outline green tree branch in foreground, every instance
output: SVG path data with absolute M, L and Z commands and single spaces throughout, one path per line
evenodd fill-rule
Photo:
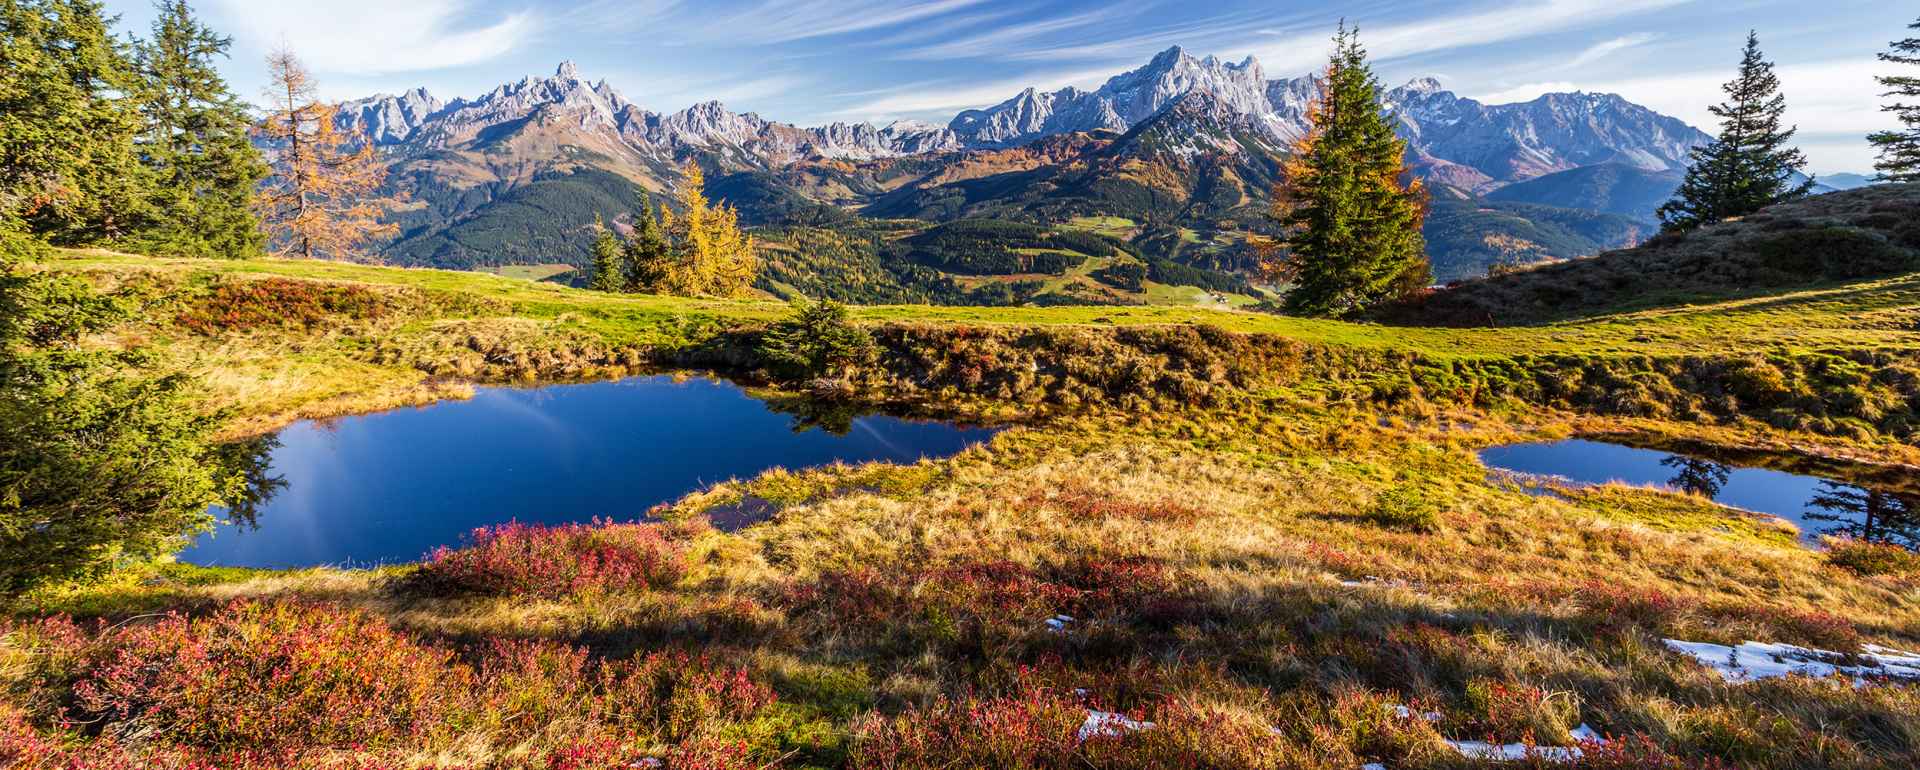
M 242 503 L 242 516 L 250 514 L 249 475 L 265 468 L 256 458 L 210 442 L 215 420 L 193 408 L 184 375 L 149 376 L 137 371 L 138 355 L 87 349 L 80 340 L 121 320 L 128 311 L 116 298 L 97 294 L 76 277 L 31 271 L 20 260 L 34 255 L 35 242 L 16 233 L 0 232 L 0 597 L 42 584 L 97 575 L 124 562 L 169 554 L 183 545 L 187 536 L 211 525 L 210 506 L 223 502 Z

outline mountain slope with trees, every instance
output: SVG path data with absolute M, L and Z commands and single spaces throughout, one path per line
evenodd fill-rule
M 1096 90 L 1021 94 L 1003 105 L 958 116 L 946 129 L 921 126 L 795 128 L 705 103 L 671 115 L 642 111 L 606 82 L 589 82 L 573 67 L 506 85 L 475 99 L 444 102 L 420 90 L 357 101 L 342 109 L 343 124 L 374 136 L 393 164 L 393 188 L 429 205 L 397 213 L 406 234 L 388 248 L 393 260 L 409 264 L 462 265 L 534 259 L 584 266 L 585 247 L 490 257 L 469 248 L 498 238 L 467 232 L 483 222 L 490 231 L 554 234 L 517 201 L 602 171 L 656 194 L 678 186 L 685 161 L 698 161 L 714 184 L 713 195 L 738 207 L 743 222 L 755 225 L 832 226 L 854 214 L 939 221 L 979 217 L 1012 218 L 1049 226 L 1088 216 L 1128 218 L 1144 231 L 1137 245 L 1157 258 L 1210 268 L 1250 269 L 1255 258 L 1236 244 L 1263 233 L 1262 215 L 1289 143 L 1305 133 L 1305 104 L 1316 78 L 1266 80 L 1257 62 L 1225 63 L 1174 48 Z M 1478 196 L 1533 178 L 1596 165 L 1614 165 L 1653 175 L 1672 174 L 1707 136 L 1614 95 L 1549 95 L 1522 105 L 1486 105 L 1448 92 L 1429 79 L 1383 93 L 1422 177 Z M 1451 250 L 1433 255 L 1447 276 L 1473 275 L 1510 260 L 1509 249 L 1485 241 L 1505 241 L 1520 210 L 1509 209 L 1480 222 L 1469 209 L 1452 218 Z M 1511 200 L 1583 209 L 1599 194 L 1525 198 L 1524 192 Z M 1551 257 L 1590 255 L 1568 238 L 1542 238 Z M 583 233 L 593 214 L 569 215 L 563 229 Z M 558 194 L 583 199 L 598 195 L 584 190 Z
M 1920 185 L 1874 185 L 1779 204 L 1743 218 L 1682 233 L 1662 234 L 1639 247 L 1478 280 L 1419 296 L 1381 313 L 1399 323 L 1473 326 L 1527 325 L 1629 310 L 1674 306 L 1694 302 L 1763 294 L 1789 287 L 1808 287 L 1920 270 Z

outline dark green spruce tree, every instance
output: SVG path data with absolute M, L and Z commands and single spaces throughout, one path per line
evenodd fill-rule
M 606 226 L 601 217 L 596 214 L 594 226 L 596 236 L 591 248 L 591 266 L 590 289 L 606 292 L 620 292 L 624 290 L 626 278 L 623 266 L 623 246 L 610 228 Z
M 671 249 L 650 196 L 643 191 L 639 195 L 639 207 L 635 214 L 635 232 L 626 245 L 624 256 L 626 275 L 626 290 L 632 292 L 655 291 L 668 272 L 668 262 L 671 258 Z
M 1920 182 L 1920 75 L 1889 75 L 1876 78 L 1879 83 L 1889 89 L 1885 95 L 1896 100 L 1884 107 L 1885 111 L 1895 114 L 1904 127 L 1900 129 L 1878 132 L 1869 136 L 1869 141 L 1880 150 L 1876 166 L 1879 179 L 1892 182 Z M 1909 37 L 1892 43 L 1891 51 L 1878 54 L 1881 60 L 1894 64 L 1920 66 L 1920 37 Z M 1909 29 L 1920 30 L 1920 20 L 1916 20 Z
M 141 83 L 139 102 L 145 128 L 139 147 L 143 159 L 155 176 L 150 197 L 152 224 L 132 239 L 135 249 L 147 253 L 203 257 L 248 257 L 261 253 L 266 239 L 251 205 L 256 186 L 269 173 L 263 157 L 250 140 L 251 119 L 246 104 L 233 94 L 215 64 L 226 57 L 231 41 L 200 23 L 185 0 L 160 0 L 150 38 L 138 45 L 136 61 Z
M 1412 180 L 1405 162 L 1406 144 L 1395 134 L 1393 117 L 1383 113 L 1381 88 L 1354 31 L 1343 23 L 1335 40 L 1336 48 L 1325 74 L 1323 90 L 1310 111 L 1311 130 L 1296 146 L 1281 189 L 1275 195 L 1274 215 L 1287 229 L 1279 244 L 1286 251 L 1272 271 L 1293 285 L 1285 301 L 1290 313 L 1319 316 L 1347 316 L 1426 286 L 1431 274 L 1421 230 L 1426 211 L 1426 192 L 1417 180 Z
M 0 249 L 0 598 L 46 583 L 92 576 L 129 562 L 172 553 L 184 545 L 187 536 L 212 524 L 208 506 L 225 502 L 240 506 L 236 515 L 247 516 L 258 499 L 249 489 L 249 473 L 266 467 L 258 458 L 211 442 L 218 420 L 195 408 L 187 375 L 143 374 L 144 358 L 137 353 L 97 350 L 81 343 L 84 337 L 123 321 L 135 304 L 122 298 L 100 295 L 75 276 L 23 268 L 19 261 L 38 258 L 29 247 Z
M 0 216 L 16 229 L 58 244 L 96 243 L 130 235 L 146 221 L 148 179 L 134 146 L 143 126 L 134 98 L 141 86 L 123 44 L 110 35 L 110 20 L 94 0 L 0 0 Z
M 1690 167 L 1674 198 L 1661 206 L 1657 212 L 1666 231 L 1688 230 L 1756 212 L 1767 206 L 1805 196 L 1815 183 L 1799 173 L 1806 163 L 1803 153 L 1789 144 L 1797 130 L 1780 124 L 1787 105 L 1771 62 L 1765 59 L 1759 47 L 1757 34 L 1750 31 L 1737 77 L 1723 87 L 1729 99 L 1709 110 L 1721 119 L 1722 131 L 1712 143 L 1692 150 Z

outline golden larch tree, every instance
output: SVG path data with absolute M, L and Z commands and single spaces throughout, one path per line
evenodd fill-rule
M 647 291 L 692 296 L 737 296 L 746 292 L 757 275 L 759 264 L 753 239 L 739 228 L 737 210 L 730 206 L 712 204 L 704 194 L 704 173 L 697 164 L 689 162 L 684 170 L 685 177 L 675 196 L 680 210 L 678 214 L 664 207 L 660 213 L 661 230 L 665 232 L 668 252 L 664 269 L 650 269 L 645 272 L 656 277 L 640 288 Z
M 267 56 L 271 84 L 265 92 L 273 109 L 254 130 L 269 147 L 272 173 L 255 199 L 274 253 L 351 260 L 366 258 L 360 248 L 368 241 L 394 232 L 396 227 L 379 221 L 383 210 L 375 193 L 384 182 L 385 170 L 371 142 L 356 133 L 339 130 L 335 121 L 339 106 L 317 100 L 315 81 L 296 56 L 283 48 Z

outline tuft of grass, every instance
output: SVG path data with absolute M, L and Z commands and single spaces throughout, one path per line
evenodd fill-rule
M 1357 516 L 1362 520 L 1386 528 L 1425 534 L 1437 532 L 1441 529 L 1440 504 L 1414 485 L 1402 484 L 1388 489 L 1376 497 L 1372 504 Z
M 1828 541 L 1826 557 L 1828 563 L 1862 576 L 1920 576 L 1920 555 L 1897 545 L 1869 542 L 1850 539 Z

